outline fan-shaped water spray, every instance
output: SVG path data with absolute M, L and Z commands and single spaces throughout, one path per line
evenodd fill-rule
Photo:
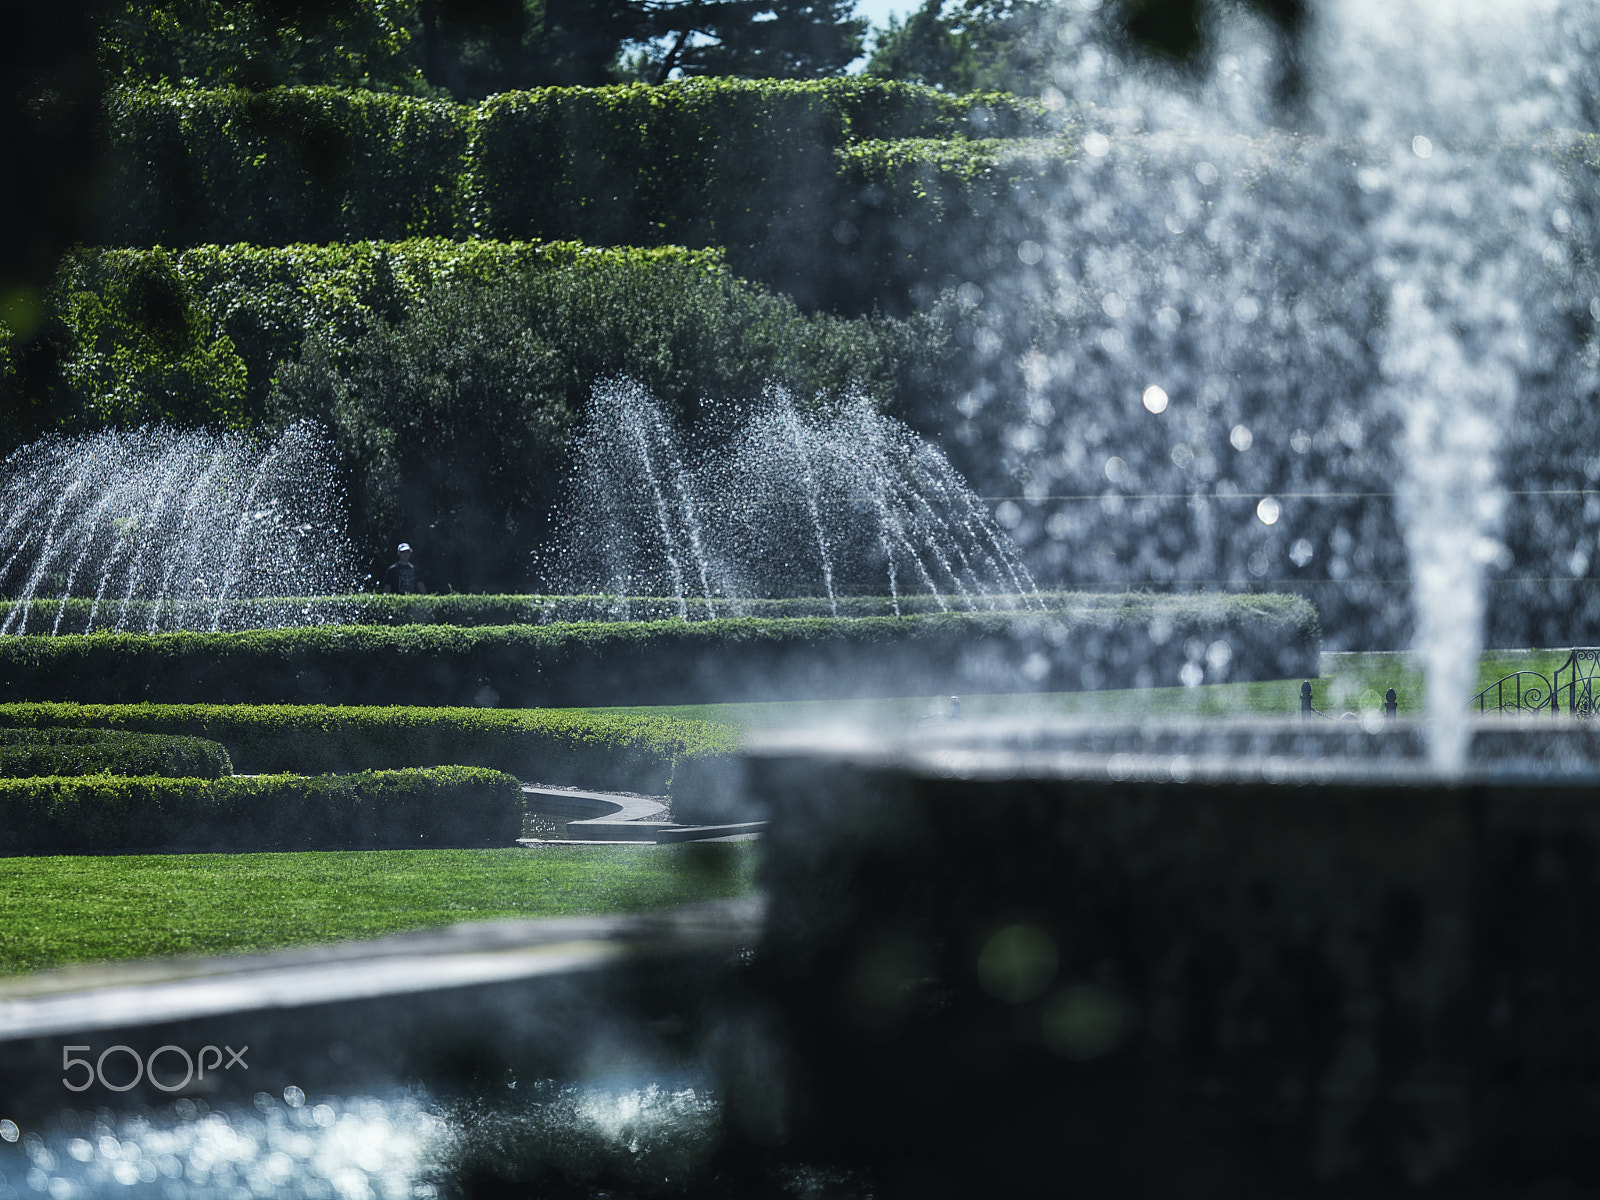
M 269 442 L 255 443 L 240 436 L 155 428 L 103 432 L 83 439 L 46 439 L 15 452 L 0 470 L 0 594 L 10 600 L 0 621 L 0 634 L 264 627 L 334 619 L 337 615 L 307 598 L 349 592 L 353 580 L 332 460 L 317 431 L 297 425 Z
M 1033 581 L 1007 537 L 942 454 L 908 429 L 859 400 L 822 415 L 802 414 L 789 396 L 774 391 L 723 445 L 691 454 L 656 400 L 637 384 L 621 380 L 596 388 L 576 458 L 566 532 L 554 556 L 556 583 L 572 591 L 675 598 L 680 616 L 688 617 L 692 598 L 703 602 L 708 615 L 737 612 L 743 599 L 801 595 L 826 596 L 832 605 L 841 592 L 888 595 L 895 605 L 908 592 L 932 596 L 941 608 L 973 609 L 1040 605 Z

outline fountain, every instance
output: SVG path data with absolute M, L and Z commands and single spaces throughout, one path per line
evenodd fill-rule
M 1480 645 L 1586 644 L 1599 614 L 1583 583 L 1600 516 L 1585 492 L 1600 471 L 1582 398 L 1594 390 L 1590 184 L 1576 152 L 1593 75 L 1582 6 L 1423 4 L 1394 22 L 1377 6 L 1354 2 L 1314 6 L 1297 53 L 1305 93 L 1287 110 L 1271 99 L 1286 62 L 1273 36 L 1244 17 L 1218 24 L 1203 88 L 1124 60 L 1126 51 L 1068 21 L 1055 74 L 1083 150 L 1061 193 L 996 246 L 1012 264 L 973 289 L 973 345 L 993 350 L 953 432 L 973 448 L 957 457 L 980 491 L 1025 491 L 1012 534 L 1038 576 L 1083 584 L 1211 589 L 1267 586 L 1306 591 L 1319 605 L 1328 649 L 1417 649 L 1428 665 L 1437 768 L 1460 768 L 1469 670 Z M 1499 602 L 1482 602 L 1486 575 Z
M 21 448 L 0 469 L 0 594 L 7 597 L 0 634 L 67 633 L 257 628 L 338 620 L 338 613 L 308 599 L 349 592 L 353 578 L 330 454 L 317 430 L 298 424 L 265 444 L 236 435 L 154 428 L 100 433 L 77 439 L 52 438 Z
M 1163 81 L 1077 21 L 1064 26 L 1058 82 L 1082 115 L 1082 157 L 1057 204 L 1017 215 L 1016 266 L 964 288 L 976 352 L 1019 381 L 1014 396 L 991 382 L 963 397 L 957 441 L 1001 463 L 1022 490 L 993 527 L 943 459 L 859 407 L 817 418 L 779 397 L 715 448 L 690 450 L 649 396 L 623 382 L 597 392 L 563 565 L 578 586 L 671 599 L 680 614 L 737 612 L 740 598 L 802 588 L 836 599 L 865 587 L 976 609 L 1034 595 L 1022 565 L 1070 581 L 1197 587 L 1303 579 L 1318 585 L 1330 643 L 1416 647 L 1429 673 L 1427 720 L 1108 723 L 949 721 L 914 729 L 783 732 L 758 741 L 722 777 L 673 781 L 770 814 L 768 913 L 694 942 L 681 977 L 605 966 L 673 945 L 660 930 L 568 929 L 569 978 L 501 942 L 437 949 L 482 974 L 471 1011 L 399 970 L 341 1010 L 280 987 L 277 1013 L 164 1012 L 219 1040 L 251 1021 L 284 1051 L 261 1076 L 299 1113 L 307 1080 L 377 1074 L 399 1059 L 454 1077 L 498 1078 L 513 1051 L 536 1067 L 604 1074 L 619 1043 L 644 1067 L 705 1068 L 721 1110 L 709 1173 L 667 1183 L 712 1194 L 939 1196 L 1057 1191 L 1116 1196 L 1591 1195 L 1600 1185 L 1593 1153 L 1600 926 L 1600 736 L 1579 720 L 1466 721 L 1470 668 L 1487 637 L 1509 637 L 1517 614 L 1485 600 L 1485 581 L 1521 565 L 1555 597 L 1586 570 L 1600 509 L 1590 503 L 1600 458 L 1517 433 L 1531 411 L 1570 441 L 1596 382 L 1587 208 L 1555 164 L 1592 86 L 1593 6 L 1433 1 L 1395 12 L 1370 0 L 1325 0 L 1298 43 L 1305 91 L 1287 117 L 1270 103 L 1281 47 L 1243 15 L 1219 23 L 1204 83 Z M 41 1002 L 27 1069 L 48 1090 L 69 1026 Z M 92 994 L 94 1029 L 121 1031 L 116 1010 Z M 264 1096 L 263 1129 L 304 1121 Z M 1586 608 L 1549 627 L 1588 641 Z M 629 1010 L 613 1025 L 597 1018 L 596 996 Z M 542 991 L 510 985 L 506 970 L 543 975 Z M 436 969 L 409 946 L 371 952 Z M 337 1030 L 345 1058 L 329 1056 L 319 1021 Z
M 1027 491 L 1012 534 L 1040 573 L 1195 587 L 1316 577 L 1330 643 L 1413 648 L 1428 677 L 1426 720 L 971 723 L 918 730 L 772 734 L 707 790 L 772 816 L 764 988 L 778 1012 L 764 1060 L 793 1065 L 781 1088 L 745 1074 L 728 1085 L 747 1104 L 745 1141 L 860 1169 L 891 1195 L 1023 1192 L 1046 1173 L 1062 1191 L 1120 1195 L 1519 1194 L 1600 1187 L 1587 1151 L 1600 1066 L 1592 1035 L 1600 904 L 1600 740 L 1586 721 L 1467 719 L 1480 648 L 1536 626 L 1510 605 L 1485 603 L 1486 580 L 1520 567 L 1570 646 L 1592 641 L 1593 608 L 1563 603 L 1586 568 L 1599 514 L 1585 451 L 1568 453 L 1595 388 L 1593 229 L 1573 130 L 1592 128 L 1594 5 L 1426 2 L 1399 13 L 1364 0 L 1330 0 L 1311 9 L 1295 62 L 1306 90 L 1287 110 L 1270 101 L 1283 47 L 1245 15 L 1218 24 L 1204 87 L 1125 62 L 1115 42 L 1069 26 L 1056 79 L 1081 114 L 1082 163 L 1015 250 L 1023 266 L 970 291 L 990 349 L 1022 344 L 1014 397 L 980 386 L 962 401 L 972 444 L 1007 455 Z M 1017 327 L 1069 334 L 1029 346 Z M 1364 574 L 1366 596 L 1333 589 Z
M 558 591 L 613 594 L 623 607 L 628 597 L 667 597 L 686 619 L 695 600 L 707 616 L 739 614 L 742 600 L 795 595 L 825 597 L 835 616 L 840 593 L 887 595 L 897 616 L 902 595 L 929 596 L 941 611 L 1044 607 L 1032 578 L 1009 539 L 937 449 L 860 398 L 808 415 L 784 392 L 773 390 L 721 445 L 690 452 L 657 401 L 636 383 L 618 379 L 595 388 L 577 451 L 563 543 L 551 554 Z

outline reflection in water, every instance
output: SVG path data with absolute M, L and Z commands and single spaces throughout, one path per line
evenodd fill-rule
M 0 1200 L 39 1194 L 58 1200 L 109 1195 L 185 1200 L 190 1197 L 324 1197 L 351 1200 L 469 1195 L 523 1183 L 566 1196 L 611 1193 L 650 1195 L 691 1191 L 719 1144 L 721 1106 L 702 1079 L 607 1088 L 551 1079 L 519 1084 L 513 1079 L 492 1099 L 437 1101 L 419 1088 L 384 1097 L 309 1097 L 293 1086 L 280 1097 L 258 1092 L 252 1106 L 208 1106 L 204 1100 L 180 1099 L 161 1109 L 63 1111 L 47 1125 L 7 1124 L 0 1146 Z

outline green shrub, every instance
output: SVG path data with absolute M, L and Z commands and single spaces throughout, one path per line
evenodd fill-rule
M 952 613 L 891 617 L 568 623 L 539 626 L 345 626 L 207 634 L 36 636 L 0 638 L 0 695 L 8 699 L 266 703 L 326 701 L 361 704 L 505 704 L 524 707 L 686 703 L 720 699 L 964 691 L 1045 690 L 1174 683 L 1193 646 L 1228 641 L 1233 678 L 1279 678 L 1316 669 L 1315 610 L 1297 597 L 1272 605 L 1244 596 L 1152 598 L 1137 602 L 1106 601 L 1033 613 Z
M 67 703 L 0 704 L 0 723 L 32 730 L 73 731 L 102 728 L 207 738 L 225 745 L 238 769 L 247 773 L 336 772 L 459 764 L 494 768 L 530 781 L 661 794 L 667 790 L 677 764 L 686 757 L 731 751 L 737 744 L 737 733 L 725 725 L 655 714 L 610 714 L 573 711 L 299 705 L 106 705 Z
M 140 848 L 231 850 L 409 847 L 511 842 L 520 832 L 524 800 L 515 778 L 482 768 L 448 766 L 422 770 L 371 772 L 346 776 L 292 776 L 226 777 L 214 780 L 100 776 L 0 780 L 0 854 L 93 853 Z
M 721 269 L 717 253 L 673 248 L 598 250 L 576 244 L 509 243 L 418 238 L 395 242 L 289 246 L 201 245 L 180 251 L 80 249 L 64 257 L 50 298 L 55 400 L 66 416 L 91 426 L 158 420 L 249 428 L 264 420 L 271 381 L 280 364 L 296 359 L 309 338 L 341 357 L 365 334 L 403 319 L 417 302 L 443 285 L 484 286 L 542 271 L 580 269 L 586 276 L 630 278 L 679 267 L 674 278 Z M 17 443 L 32 436 L 19 428 Z
M 219 743 L 198 737 L 95 729 L 41 729 L 0 727 L 0 778 L 97 775 L 152 776 L 213 779 L 232 774 L 233 769 L 226 750 Z

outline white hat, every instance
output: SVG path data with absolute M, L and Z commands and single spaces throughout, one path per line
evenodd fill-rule
M 397 552 L 408 552 L 412 549 L 409 543 L 403 542 L 399 544 Z

